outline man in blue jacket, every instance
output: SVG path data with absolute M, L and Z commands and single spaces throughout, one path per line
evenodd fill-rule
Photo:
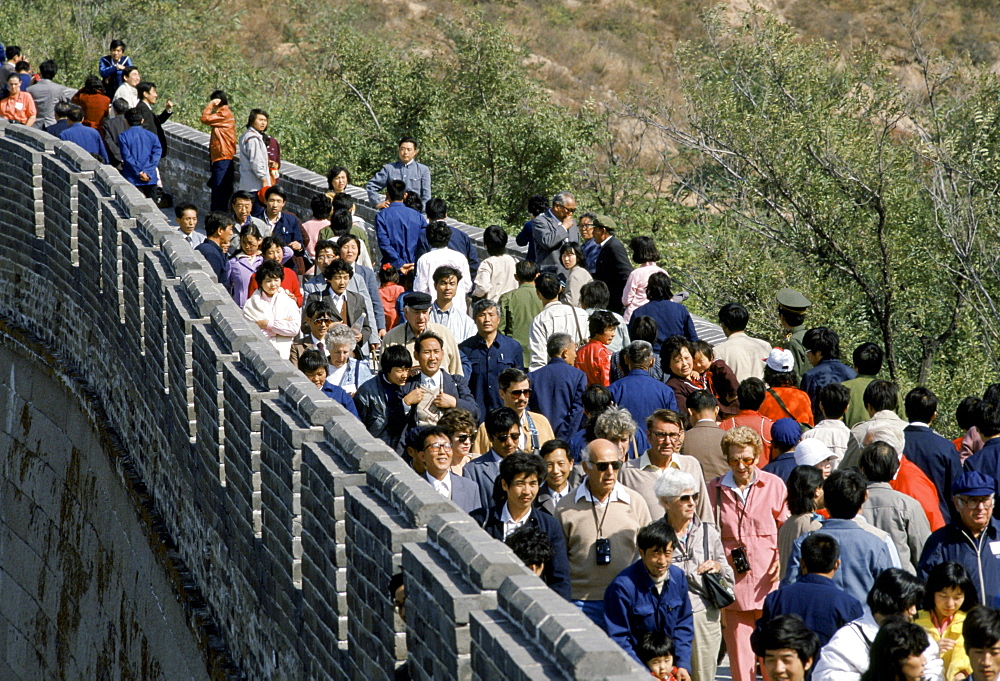
M 678 681 L 690 681 L 691 656 L 694 636 L 693 619 L 686 576 L 680 568 L 672 565 L 673 548 L 677 543 L 676 535 L 671 526 L 661 519 L 642 528 L 638 533 L 636 541 L 640 559 L 619 573 L 607 588 L 604 600 L 604 611 L 607 634 L 637 661 L 636 646 L 642 635 L 650 631 L 664 632 L 673 639 L 675 646 L 674 660 Z
M 406 184 L 400 180 L 391 180 L 386 187 L 389 205 L 378 213 L 376 221 L 376 235 L 382 259 L 382 264 L 391 263 L 402 275 L 408 275 L 413 269 L 416 258 L 416 247 L 425 225 L 424 217 L 418 212 L 404 205 L 403 201 L 406 195 Z
M 636 422 L 642 424 L 654 412 L 660 409 L 677 410 L 677 401 L 673 390 L 664 383 L 651 377 L 648 370 L 652 366 L 654 358 L 652 345 L 646 341 L 639 340 L 631 342 L 625 349 L 626 363 L 630 372 L 610 385 L 610 391 L 615 404 L 628 410 Z
M 522 346 L 516 340 L 498 332 L 499 318 L 496 302 L 486 299 L 481 299 L 472 304 L 472 316 L 478 333 L 458 344 L 464 374 L 468 381 L 468 386 L 479 408 L 479 414 L 483 416 L 498 407 L 504 406 L 499 387 L 499 374 L 507 368 L 522 369 L 523 353 Z
M 958 453 L 952 442 L 931 430 L 930 424 L 937 416 L 938 400 L 932 391 L 924 387 L 917 387 L 910 391 L 905 397 L 905 413 L 910 424 L 904 428 L 904 456 L 920 468 L 935 485 L 938 491 L 941 512 L 946 522 L 950 522 L 954 513 L 951 491 L 954 482 L 962 472 L 962 467 Z
M 547 343 L 548 364 L 529 373 L 532 387 L 529 408 L 544 415 L 549 421 L 557 438 L 568 440 L 580 429 L 583 417 L 582 396 L 587 387 L 586 373 L 574 366 L 576 353 L 576 343 L 569 334 L 558 332 L 549 337 Z
M 125 179 L 134 185 L 147 197 L 151 196 L 158 183 L 157 167 L 162 155 L 162 147 L 157 136 L 142 127 L 142 113 L 133 108 L 126 112 L 125 117 L 130 127 L 120 134 L 117 141 L 122 160 L 122 174 Z
M 822 388 L 831 383 L 841 383 L 857 377 L 857 372 L 840 361 L 839 336 L 832 330 L 826 327 L 815 327 L 807 331 L 803 339 L 807 359 L 812 366 L 802 377 L 800 386 L 810 397 L 815 420 L 817 424 L 825 418 L 820 407 L 819 393 Z

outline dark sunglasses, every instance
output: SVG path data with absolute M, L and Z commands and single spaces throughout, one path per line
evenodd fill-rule
M 599 471 L 603 472 L 607 471 L 609 467 L 617 471 L 622 468 L 623 464 L 619 459 L 615 461 L 607 462 L 591 462 L 591 465 Z
M 532 392 L 532 389 L 528 389 L 510 390 L 508 393 L 516 397 L 526 396 L 530 396 Z
M 698 493 L 691 494 L 683 495 L 676 498 L 683 503 L 693 502 L 697 502 L 700 496 L 699 492 Z
M 493 437 L 501 442 L 510 440 L 511 441 L 516 441 L 520 439 L 520 433 L 510 434 L 512 433 L 503 434 L 494 436 Z
M 460 434 L 455 436 L 458 442 L 462 443 L 469 442 L 472 438 L 472 434 Z

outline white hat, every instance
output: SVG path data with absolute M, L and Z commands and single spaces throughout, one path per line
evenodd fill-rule
M 796 465 L 815 466 L 831 458 L 838 458 L 836 454 L 830 450 L 828 446 L 817 438 L 808 438 L 800 441 L 796 446 L 794 450 L 794 457 Z
M 789 372 L 793 370 L 795 365 L 795 361 L 793 353 L 789 350 L 774 347 L 765 361 L 767 367 L 778 372 Z

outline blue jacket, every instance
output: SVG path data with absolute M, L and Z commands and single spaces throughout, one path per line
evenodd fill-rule
M 570 572 L 566 544 L 561 524 L 553 516 L 539 508 L 533 508 L 525 525 L 530 525 L 541 529 L 548 537 L 554 556 L 544 567 L 541 578 L 551 589 L 569 601 L 571 595 Z M 504 528 L 501 519 L 504 504 L 491 506 L 488 511 L 484 508 L 473 511 L 471 515 L 491 537 L 503 541 Z
M 626 375 L 611 384 L 609 389 L 612 398 L 617 406 L 627 408 L 640 430 L 645 430 L 646 418 L 659 409 L 677 410 L 677 401 L 673 390 L 664 383 L 656 380 L 651 377 L 648 371 L 640 369 L 634 369 Z
M 633 313 L 630 320 L 630 334 L 634 336 L 634 325 L 638 317 L 649 316 L 653 318 L 657 326 L 657 338 L 653 348 L 654 354 L 659 355 L 662 343 L 671 336 L 676 335 L 684 336 L 689 340 L 699 340 L 693 321 L 690 314 L 684 305 L 667 300 L 648 302 L 638 307 Z M 661 360 L 661 365 L 665 367 L 669 364 Z
M 201 253 L 218 278 L 219 283 L 226 285 L 229 278 L 229 273 L 230 263 L 226 255 L 218 245 L 214 241 L 206 240 L 193 249 Z
M 1000 499 L 1000 438 L 995 438 L 987 441 L 980 450 L 965 460 L 964 465 L 964 471 L 976 471 L 993 477 L 996 482 L 996 491 L 995 498 Z M 1000 503 L 994 504 L 993 518 L 1000 518 Z
M 60 139 L 75 143 L 89 153 L 100 157 L 104 163 L 109 163 L 107 152 L 102 138 L 100 132 L 81 123 L 72 124 L 58 134 Z
M 584 253 L 586 262 L 585 267 L 591 274 L 594 274 L 596 267 L 597 258 L 601 251 L 601 246 L 593 239 L 589 239 L 580 244 Z
M 582 397 L 587 385 L 587 377 L 583 371 L 570 365 L 561 358 L 550 358 L 546 366 L 529 373 L 532 390 L 529 402 L 529 409 L 545 416 L 549 421 L 557 438 L 568 440 L 580 429 L 583 417 Z
M 618 574 L 607 588 L 604 599 L 606 630 L 609 636 L 639 662 L 635 649 L 641 636 L 650 631 L 659 631 L 667 634 L 673 639 L 675 647 L 674 656 L 674 665 L 690 671 L 694 632 L 692 610 L 688 593 L 688 583 L 684 573 L 678 566 L 670 565 L 668 578 L 661 593 L 657 593 L 653 582 L 642 561 L 638 560 Z
M 286 212 L 282 212 L 279 217 L 272 230 L 271 236 L 280 237 L 286 246 L 294 241 L 304 245 L 304 238 L 300 221 L 295 215 Z M 300 250 L 295 253 L 301 255 L 303 251 Z
M 534 262 L 536 261 L 533 228 L 533 219 L 525 223 L 520 231 L 515 237 L 516 244 L 523 247 L 526 246 L 527 248 L 525 259 Z
M 343 407 L 357 418 L 358 413 L 352 398 L 344 389 L 338 386 L 327 383 L 325 383 L 321 390 L 324 394 L 343 406 Z
M 909 425 L 904 430 L 905 441 L 904 448 L 904 456 L 919 467 L 937 487 L 941 511 L 946 523 L 951 521 L 954 511 L 951 492 L 953 482 L 962 472 L 962 465 L 957 451 L 953 443 L 925 426 Z
M 819 393 L 822 388 L 830 384 L 843 382 L 857 377 L 857 372 L 837 359 L 824 359 L 802 376 L 800 388 L 806 392 L 811 399 L 814 417 L 817 423 L 823 419 L 819 403 Z
M 493 344 L 487 348 L 481 336 L 477 334 L 461 342 L 458 346 L 461 356 L 463 372 L 468 382 L 468 386 L 478 406 L 480 415 L 483 419 L 491 410 L 504 405 L 499 393 L 498 377 L 500 372 L 508 368 L 523 369 L 523 351 L 519 342 L 498 332 Z
M 833 580 L 837 587 L 861 602 L 865 602 L 869 591 L 878 575 L 884 570 L 893 567 L 899 567 L 898 558 L 894 561 L 887 544 L 881 539 L 860 526 L 857 521 L 831 518 L 822 521 L 822 527 L 819 531 L 836 539 L 840 547 L 841 565 Z M 795 540 L 788 563 L 782 586 L 793 584 L 800 578 L 801 545 L 808 533 Z
M 763 469 L 765 471 L 781 477 L 783 481 L 787 484 L 789 476 L 796 465 L 794 457 L 794 450 L 791 450 L 770 461 Z
M 157 184 L 157 167 L 162 155 L 162 147 L 157 136 L 140 126 L 133 126 L 121 133 L 118 138 L 118 144 L 123 164 L 121 174 L 128 181 L 136 186 Z M 149 177 L 149 181 L 141 181 L 138 175 L 144 171 Z
M 993 552 L 992 546 L 1000 540 L 1000 522 L 992 518 L 990 524 L 977 540 L 974 540 L 961 524 L 960 520 L 949 524 L 932 533 L 925 544 L 919 560 L 918 569 L 919 576 L 925 581 L 932 567 L 943 562 L 954 561 L 964 565 L 979 594 L 979 603 L 995 608 L 1000 606 L 1000 556 Z
M 587 429 L 584 427 L 571 436 L 567 441 L 570 447 L 570 453 L 575 463 L 581 463 L 582 455 L 584 449 L 588 443 L 587 436 Z M 634 438 L 635 442 L 634 447 L 631 443 L 627 454 L 628 459 L 640 458 L 649 448 L 649 442 L 644 427 L 639 427 L 636 432 Z
M 499 474 L 499 465 L 502 458 L 491 448 L 489 452 L 473 459 L 463 467 L 462 476 L 476 483 L 479 489 L 480 503 L 481 508 L 491 508 L 497 504 L 493 497 L 496 479 Z
M 471 238 L 464 232 L 453 226 L 451 236 L 447 247 L 463 255 L 465 255 L 469 262 L 470 275 L 474 278 L 476 276 L 480 262 L 476 249 L 472 242 Z M 418 258 L 431 250 L 429 243 L 426 236 L 426 228 L 421 233 L 416 250 L 416 257 Z
M 821 647 L 825 645 L 839 628 L 863 615 L 863 604 L 834 585 L 833 579 L 817 574 L 807 574 L 799 577 L 796 583 L 785 586 L 767 595 L 763 607 L 762 616 L 758 621 L 758 625 L 778 616 L 786 614 L 797 614 L 803 619 L 807 627 L 819 636 Z
M 400 202 L 394 202 L 378 213 L 376 221 L 376 234 L 383 264 L 390 263 L 399 270 L 404 264 L 416 263 L 416 245 L 426 224 L 424 216 Z

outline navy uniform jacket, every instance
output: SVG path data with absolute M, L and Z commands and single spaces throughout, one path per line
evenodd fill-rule
M 342 387 L 328 383 L 324 383 L 321 391 L 336 402 L 340 404 L 349 412 L 357 418 L 359 417 L 356 407 L 352 398 Z
M 964 462 L 964 471 L 976 471 L 993 477 L 996 482 L 996 490 L 995 497 L 1000 499 L 1000 438 L 994 438 L 986 442 L 983 447 Z M 1000 503 L 994 504 L 993 518 L 1000 518 Z
M 800 577 L 795 583 L 781 588 L 767 595 L 763 607 L 762 616 L 758 621 L 758 625 L 780 615 L 789 614 L 797 614 L 803 619 L 807 627 L 819 636 L 821 647 L 825 645 L 839 628 L 863 615 L 863 606 L 858 600 L 836 587 L 832 579 L 818 574 L 807 574 Z
M 523 369 L 523 350 L 519 342 L 508 336 L 498 333 L 492 345 L 488 349 L 479 333 L 458 344 L 464 374 L 468 381 L 468 386 L 483 417 L 495 408 L 503 406 L 503 402 L 499 393 L 498 376 L 504 369 L 511 368 Z
M 857 372 L 837 359 L 824 359 L 805 373 L 802 377 L 800 388 L 808 394 L 812 403 L 814 418 L 817 423 L 823 419 L 819 403 L 819 391 L 828 384 L 840 383 L 857 377 Z
M 632 417 L 639 426 L 639 430 L 645 430 L 646 418 L 659 409 L 677 410 L 677 401 L 674 391 L 664 383 L 656 380 L 651 377 L 648 371 L 640 369 L 634 369 L 626 375 L 611 384 L 609 389 L 612 398 L 618 406 L 628 409 Z
M 376 221 L 376 235 L 383 264 L 390 263 L 399 270 L 404 264 L 416 263 L 416 245 L 426 224 L 424 216 L 400 202 L 393 202 L 378 214 Z
M 583 371 L 570 365 L 562 358 L 550 358 L 547 365 L 529 373 L 532 390 L 529 403 L 529 409 L 545 416 L 549 421 L 557 438 L 568 440 L 580 429 L 583 417 L 582 396 L 587 386 L 587 377 Z
M 648 302 L 640 306 L 634 311 L 630 320 L 630 334 L 634 335 L 634 325 L 638 317 L 649 316 L 653 318 L 657 326 L 657 339 L 653 346 L 653 353 L 659 356 L 662 343 L 671 336 L 680 335 L 692 341 L 699 340 L 691 315 L 684 305 L 666 300 Z M 661 357 L 661 367 L 669 367 L 669 362 L 664 362 Z
M 622 648 L 638 661 L 635 649 L 642 634 L 651 631 L 660 631 L 670 636 L 675 643 L 674 662 L 676 666 L 690 671 L 694 632 L 692 611 L 685 574 L 678 566 L 670 565 L 668 578 L 661 593 L 657 593 L 653 582 L 642 561 L 638 560 L 618 574 L 606 590 L 604 600 L 606 631 Z
M 594 279 L 604 282 L 607 286 L 609 291 L 609 298 L 608 309 L 619 314 L 624 313 L 624 306 L 622 300 L 624 287 L 632 270 L 632 265 L 624 245 L 617 237 L 612 236 L 600 246 L 600 251 L 597 255 L 593 273 Z
M 990 523 L 977 540 L 973 540 L 960 521 L 946 525 L 932 533 L 925 544 L 918 565 L 918 576 L 925 581 L 933 566 L 948 561 L 954 561 L 964 565 L 979 594 L 979 603 L 994 608 L 1000 606 L 1000 543 L 1000 523 L 995 519 L 991 519 Z M 998 547 L 998 551 L 994 553 L 994 547 Z
M 300 221 L 295 215 L 285 212 L 281 212 L 271 232 L 271 236 L 280 237 L 286 246 L 294 241 L 304 245 L 304 239 Z M 301 256 L 304 252 L 301 250 L 296 253 Z
M 359 387 L 353 398 L 359 418 L 371 434 L 384 442 L 391 448 L 401 455 L 403 451 L 402 435 L 407 421 L 405 407 L 402 402 L 402 388 L 387 382 L 380 371 L 376 376 Z
M 962 472 L 962 467 L 958 453 L 953 443 L 925 426 L 917 425 L 909 425 L 904 430 L 905 441 L 904 448 L 904 456 L 919 467 L 935 485 L 938 491 L 941 511 L 946 523 L 951 521 L 954 513 L 951 490 L 953 482 Z
M 553 516 L 537 508 L 532 508 L 528 519 L 525 524 L 534 526 L 542 530 L 548 537 L 554 556 L 544 567 L 541 578 L 550 588 L 569 601 L 571 594 L 569 561 L 562 526 Z M 490 507 L 488 513 L 485 507 L 474 511 L 471 515 L 491 537 L 503 541 L 504 526 L 501 517 L 504 503 Z

